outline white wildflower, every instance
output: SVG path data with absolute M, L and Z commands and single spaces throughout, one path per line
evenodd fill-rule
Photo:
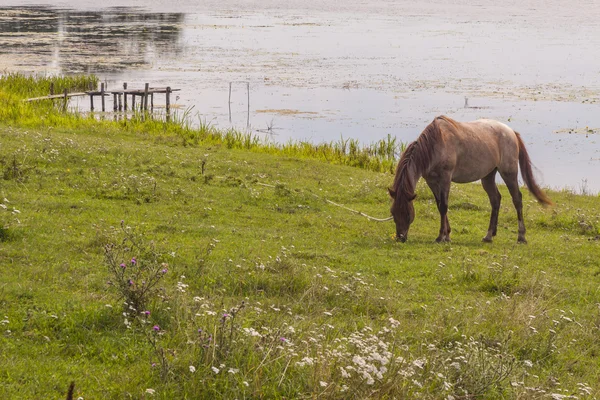
M 154 395 L 155 394 L 155 390 L 150 388 L 147 388 L 145 392 L 151 395 Z
M 328 383 L 323 381 L 320 381 L 320 386 L 323 387 L 327 387 L 328 385 Z
M 228 373 L 235 375 L 236 374 L 239 372 L 239 369 L 233 368 L 229 368 L 228 371 Z
M 189 368 L 190 372 L 193 373 L 197 370 L 196 369 L 193 365 L 190 365 Z
M 211 366 L 211 370 L 216 374 L 218 374 L 220 372 L 219 368 L 213 366 L 212 368 Z

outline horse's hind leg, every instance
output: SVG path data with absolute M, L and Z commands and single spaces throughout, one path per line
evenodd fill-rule
M 501 199 L 501 195 L 496 185 L 495 178 L 497 170 L 498 169 L 494 169 L 493 171 L 481 180 L 484 189 L 488 195 L 492 209 L 491 214 L 490 221 L 487 234 L 482 240 L 485 242 L 492 242 L 493 236 L 496 236 L 497 230 L 498 216 L 500 207 Z
M 517 170 L 513 173 L 500 173 L 511 195 L 515 208 L 517 212 L 518 222 L 518 243 L 527 243 L 525 237 L 526 229 L 524 223 L 522 208 L 522 195 L 518 185 Z

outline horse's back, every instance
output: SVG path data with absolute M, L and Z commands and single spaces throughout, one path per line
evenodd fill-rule
M 495 169 L 502 171 L 508 171 L 518 167 L 518 142 L 514 131 L 509 127 L 501 122 L 489 119 L 480 119 L 472 122 L 456 122 L 441 128 L 446 148 L 442 156 L 449 165 L 453 165 L 452 180 L 459 183 L 475 181 L 484 177 Z

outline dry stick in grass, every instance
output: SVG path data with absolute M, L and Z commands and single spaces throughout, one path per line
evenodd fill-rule
M 328 203 L 347 210 L 357 214 L 365 217 L 371 220 L 378 222 L 384 222 L 388 221 L 392 219 L 392 217 L 382 218 L 376 218 L 368 215 L 362 212 L 355 210 L 352 209 L 340 204 L 334 202 L 325 198 L 321 198 L 321 197 L 313 193 L 309 193 L 313 196 Z M 256 183 L 259 185 L 274 188 L 276 188 L 276 186 L 259 182 Z
M 286 372 L 292 360 L 291 357 L 288 361 L 288 362 L 285 367 L 280 379 L 278 383 L 277 387 L 280 387 L 283 380 Z

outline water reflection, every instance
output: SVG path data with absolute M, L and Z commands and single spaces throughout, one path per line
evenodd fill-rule
M 181 36 L 181 27 L 184 17 L 183 13 L 144 13 L 140 9 L 120 7 L 107 9 L 100 12 L 30 6 L 32 7 L 0 7 L 0 55 L 9 55 L 17 65 L 33 65 L 46 68 L 57 73 L 93 73 L 122 71 L 135 66 L 139 68 L 150 65 L 155 57 L 175 58 L 182 53 Z

